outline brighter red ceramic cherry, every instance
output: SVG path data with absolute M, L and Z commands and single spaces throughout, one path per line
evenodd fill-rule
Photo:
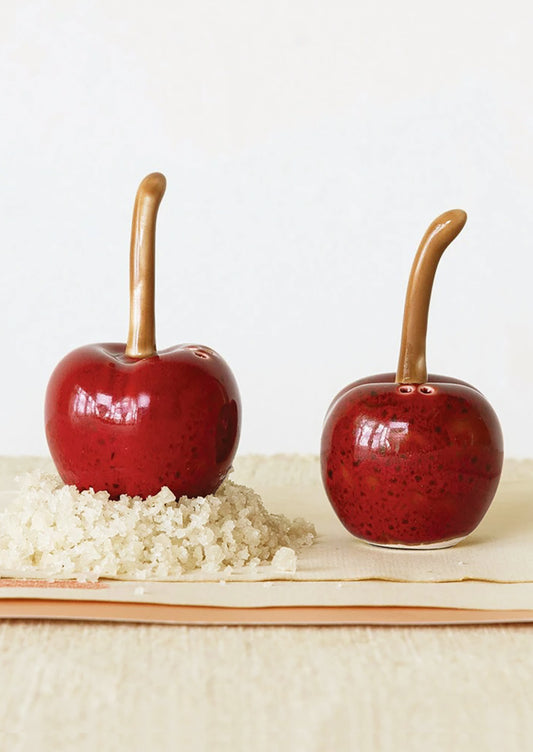
M 414 263 L 407 295 L 398 374 L 381 374 L 356 381 L 338 394 L 328 410 L 323 431 L 321 456 L 323 481 L 330 501 L 340 520 L 351 533 L 364 541 L 385 546 L 430 548 L 454 545 L 475 529 L 485 514 L 497 489 L 503 463 L 503 439 L 497 416 L 481 392 L 461 380 L 426 373 L 425 349 L 428 309 L 434 275 L 441 254 L 464 226 L 466 214 L 457 210 L 442 215 L 433 222 L 423 239 Z
M 241 406 L 237 384 L 226 362 L 210 348 L 194 345 L 181 345 L 157 352 L 155 348 L 154 321 L 154 257 L 156 213 L 167 183 L 162 175 L 155 173 L 145 178 L 138 189 L 133 220 L 130 276 L 131 288 L 130 331 L 127 345 L 119 343 L 89 345 L 73 351 L 62 360 L 52 374 L 46 394 L 45 409 L 46 434 L 52 456 L 62 480 L 81 489 L 107 490 L 114 499 L 124 493 L 146 497 L 167 485 L 177 497 L 206 495 L 215 491 L 230 469 L 238 444 Z

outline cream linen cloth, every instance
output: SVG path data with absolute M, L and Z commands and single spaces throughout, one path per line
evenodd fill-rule
M 115 752 L 167 751 L 184 748 L 190 752 L 249 750 L 256 752 L 360 752 L 523 751 L 533 749 L 533 626 L 451 627 L 265 627 L 187 627 L 31 622 L 0 622 L 0 752 Z M 316 477 L 316 460 L 282 458 L 264 463 L 246 460 L 237 464 L 238 479 L 258 487 L 272 485 L 270 474 L 275 467 L 276 482 L 288 485 Z M 27 459 L 0 463 L 4 478 L 28 466 Z M 512 477 L 518 478 L 523 469 L 512 468 Z M 465 587 L 489 583 L 462 583 Z
M 284 574 L 268 566 L 251 569 L 235 570 L 228 580 L 234 582 L 247 582 L 267 580 L 288 580 L 302 582 L 334 581 L 344 583 L 366 580 L 382 580 L 417 583 L 475 581 L 510 583 L 533 583 L 533 462 L 508 462 L 497 494 L 487 514 L 477 530 L 464 541 L 452 548 L 428 551 L 394 550 L 367 545 L 354 539 L 343 527 L 336 517 L 325 495 L 320 479 L 317 457 L 259 457 L 249 456 L 238 459 L 233 477 L 236 481 L 251 486 L 260 492 L 268 509 L 292 517 L 301 516 L 315 523 L 318 535 L 315 545 L 300 551 L 296 573 Z M 0 490 L 4 499 L 11 498 L 16 487 L 15 476 L 27 470 L 41 468 L 53 471 L 50 460 L 34 458 L 1 458 L 0 463 Z M 180 582 L 218 582 L 223 576 L 199 571 L 179 577 Z M 260 601 L 265 588 L 247 588 L 246 592 Z M 27 573 L 8 572 L 2 574 L 33 576 Z M 341 593 L 336 593 L 336 605 L 340 604 Z

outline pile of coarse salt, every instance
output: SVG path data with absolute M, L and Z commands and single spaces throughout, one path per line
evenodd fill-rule
M 226 479 L 215 494 L 204 497 L 176 499 L 168 487 L 148 498 L 121 496 L 119 500 L 110 500 L 107 492 L 79 491 L 73 486 L 65 486 L 57 476 L 35 472 L 22 478 L 19 498 L 0 514 L 0 572 L 26 573 L 30 576 L 94 579 L 102 577 L 136 579 L 173 579 L 196 570 L 228 576 L 234 568 L 271 563 L 276 571 L 295 572 L 296 554 L 304 546 L 311 545 L 316 535 L 314 525 L 300 518 L 290 521 L 286 516 L 268 513 L 256 492 Z

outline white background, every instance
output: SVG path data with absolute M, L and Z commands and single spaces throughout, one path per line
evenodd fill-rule
M 127 334 L 129 233 L 134 193 L 143 174 L 160 169 L 169 181 L 158 224 L 157 327 L 160 348 L 186 341 L 211 345 L 227 358 L 240 384 L 244 411 L 241 452 L 318 451 L 323 414 L 334 393 L 353 379 L 396 366 L 405 288 L 412 258 L 425 227 L 438 213 L 457 206 L 468 210 L 470 222 L 442 259 L 433 295 L 428 344 L 429 369 L 468 380 L 483 391 L 501 417 L 508 455 L 533 456 L 532 178 L 533 172 L 533 10 L 526 2 L 322 0 L 131 1 L 1 0 L 0 212 L 2 256 L 0 311 L 2 341 L 0 454 L 46 453 L 41 407 L 48 377 L 63 354 L 87 342 L 124 340 Z

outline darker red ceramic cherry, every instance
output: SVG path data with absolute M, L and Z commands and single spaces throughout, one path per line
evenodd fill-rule
M 340 520 L 351 533 L 367 542 L 388 546 L 411 547 L 435 547 L 451 545 L 472 532 L 482 519 L 496 493 L 503 461 L 503 439 L 497 416 L 487 401 L 478 390 L 462 381 L 437 375 L 427 375 L 425 368 L 425 340 L 430 292 L 437 263 L 443 251 L 463 227 L 466 216 L 461 212 L 449 212 L 437 219 L 426 233 L 414 265 L 407 297 L 402 344 L 398 374 L 380 374 L 352 383 L 335 398 L 326 416 L 322 439 L 321 457 L 323 482 L 332 505 Z
M 399 385 L 393 373 L 372 377 L 372 381 L 353 385 L 335 400 L 326 418 L 322 441 L 322 468 L 324 483 L 331 502 L 339 518 L 350 532 L 364 540 L 385 545 L 420 545 L 454 541 L 463 538 L 476 528 L 490 505 L 498 485 L 503 460 L 503 443 L 498 419 L 486 399 L 474 388 L 432 374 L 423 385 Z
M 153 324 L 153 260 L 156 212 L 165 187 L 163 175 L 155 174 L 146 178 L 139 188 L 134 215 L 132 250 L 132 303 L 128 344 L 101 344 L 85 346 L 73 351 L 60 362 L 51 376 L 45 399 L 46 433 L 51 453 L 62 480 L 81 489 L 107 490 L 114 499 L 123 493 L 145 497 L 167 485 L 177 497 L 206 495 L 215 491 L 230 469 L 238 445 L 241 407 L 237 385 L 227 364 L 215 351 L 203 346 L 181 345 L 158 352 L 155 348 Z

